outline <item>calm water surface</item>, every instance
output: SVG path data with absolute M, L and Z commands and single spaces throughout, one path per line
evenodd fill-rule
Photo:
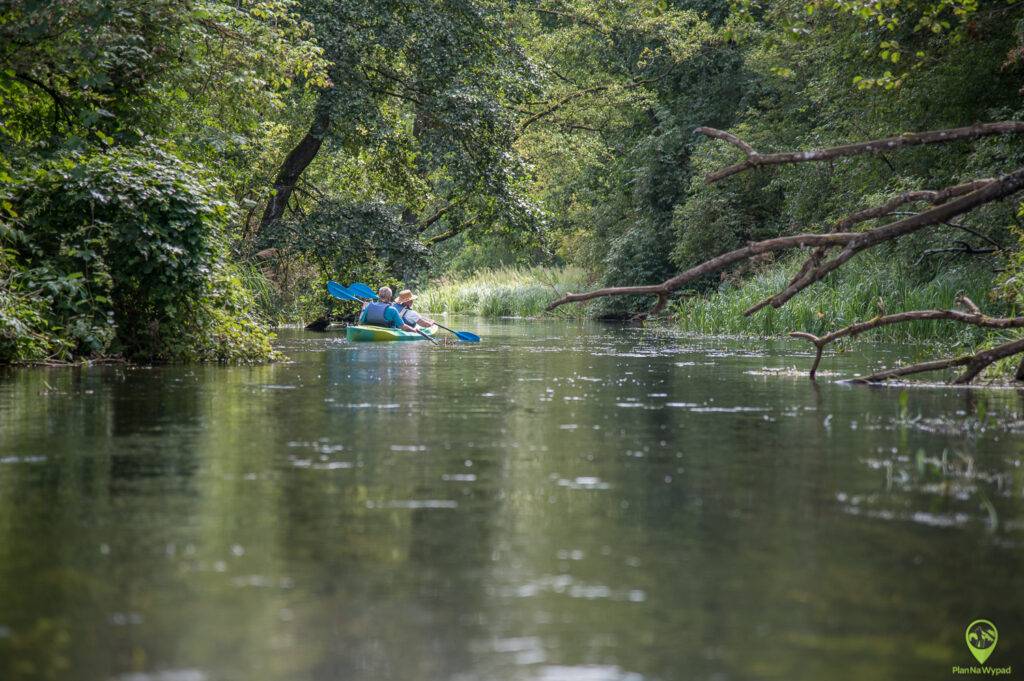
M 825 362 L 826 377 L 815 386 L 787 369 L 809 364 L 805 346 L 681 337 L 662 331 L 555 322 L 459 322 L 486 337 L 483 344 L 438 349 L 425 343 L 351 345 L 340 335 L 283 331 L 279 346 L 293 361 L 260 367 L 104 367 L 0 372 L 0 678 L 141 681 L 445 680 L 634 681 L 682 679 L 947 679 L 952 664 L 971 664 L 962 631 L 977 616 L 995 620 L 1001 637 L 990 663 L 1024 669 L 1024 399 L 1015 391 L 931 389 L 875 389 L 837 384 L 834 378 L 896 359 L 896 352 L 867 346 Z

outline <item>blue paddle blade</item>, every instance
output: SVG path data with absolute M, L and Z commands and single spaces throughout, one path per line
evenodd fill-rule
M 347 289 L 336 282 L 330 280 L 327 284 L 327 289 L 329 294 L 334 297 L 342 300 L 360 302 L 360 301 L 351 294 Z
M 436 322 L 433 322 L 440 328 L 450 332 L 451 333 L 461 340 L 468 342 L 481 342 L 481 337 L 473 333 L 464 331 L 456 331 Z
M 376 300 L 378 297 L 374 291 L 366 284 L 359 282 L 355 282 L 348 287 L 349 291 L 358 295 Z

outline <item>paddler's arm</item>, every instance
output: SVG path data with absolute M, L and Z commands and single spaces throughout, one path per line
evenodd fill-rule
M 393 306 L 389 306 L 385 312 L 385 319 L 391 322 L 393 326 L 404 331 L 415 331 L 414 327 L 406 324 L 397 310 Z

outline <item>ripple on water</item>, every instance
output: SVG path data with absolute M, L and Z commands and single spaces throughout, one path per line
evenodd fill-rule
M 732 413 L 755 412 L 763 412 L 768 410 L 766 408 L 741 406 L 727 407 L 700 406 L 696 406 L 689 409 L 694 413 Z
M 605 490 L 610 488 L 610 484 L 596 477 L 582 476 L 571 479 L 560 478 L 556 481 L 558 485 L 569 489 L 580 490 Z
M 640 674 L 626 671 L 615 665 L 579 665 L 571 666 L 543 666 L 533 678 L 537 681 L 644 681 L 644 677 Z
M 287 446 L 291 448 L 308 448 L 315 449 L 318 453 L 325 454 L 330 454 L 342 451 L 345 449 L 344 445 L 338 444 L 332 444 L 325 438 L 315 441 L 288 441 Z
M 451 500 L 394 500 L 390 501 L 366 501 L 366 508 L 406 509 L 453 509 L 458 507 L 457 501 Z
M 318 461 L 290 456 L 289 461 L 292 466 L 296 468 L 316 470 L 333 470 L 350 469 L 354 467 L 354 463 L 347 461 L 338 461 L 322 460 Z
M 474 651 L 482 653 L 493 652 L 513 655 L 516 665 L 529 665 L 544 662 L 546 658 L 542 641 L 539 637 L 513 637 L 509 638 L 497 638 L 487 641 L 479 641 L 471 643 L 471 647 Z
M 366 402 L 361 403 L 353 403 L 337 404 L 338 407 L 352 409 L 398 409 L 401 405 L 398 403 L 381 403 L 381 404 Z M 333 398 L 327 398 L 326 402 L 333 402 Z
M 6 465 L 25 463 L 42 463 L 47 461 L 47 457 L 39 455 L 26 455 L 24 456 L 10 456 L 0 457 L 0 464 L 8 464 Z
M 639 603 L 644 602 L 647 598 L 646 592 L 640 589 L 614 589 L 602 584 L 590 584 L 576 582 L 572 576 L 567 574 L 544 576 L 520 585 L 505 587 L 500 590 L 500 595 L 505 597 L 526 598 L 532 598 L 544 593 L 554 593 L 576 599 L 591 600 L 609 600 Z
M 210 677 L 204 672 L 197 669 L 173 669 L 148 672 L 136 672 L 128 673 L 115 677 L 115 681 L 205 681 Z

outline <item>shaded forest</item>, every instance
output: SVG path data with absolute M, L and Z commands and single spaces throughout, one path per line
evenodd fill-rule
M 1024 8 L 1020 2 L 971 0 L 605 2 L 590 0 L 552 2 L 284 0 L 90 0 L 49 3 L 9 0 L 0 14 L 0 362 L 122 357 L 152 360 L 260 360 L 271 356 L 269 327 L 332 312 L 323 284 L 330 278 L 409 286 L 501 267 L 544 265 L 586 272 L 587 288 L 657 286 L 728 252 L 783 238 L 797 250 L 765 248 L 667 287 L 597 298 L 587 313 L 615 317 L 685 310 L 693 296 L 723 295 L 780 272 L 785 295 L 810 297 L 835 274 L 826 265 L 850 243 L 951 205 L 992 180 L 987 200 L 872 245 L 873 254 L 843 264 L 856 289 L 894 270 L 908 290 L 937 281 L 992 318 L 1012 319 L 1021 297 L 1021 211 L 1016 178 L 1024 162 Z M 942 141 L 767 164 L 762 159 L 905 135 L 999 123 L 1004 127 Z M 828 332 L 868 320 L 829 316 L 824 309 L 794 329 L 821 349 Z M 874 292 L 866 298 L 877 318 L 922 307 Z M 1003 346 L 1017 336 L 968 336 L 973 352 Z M 951 348 L 965 342 L 958 329 L 937 333 Z

